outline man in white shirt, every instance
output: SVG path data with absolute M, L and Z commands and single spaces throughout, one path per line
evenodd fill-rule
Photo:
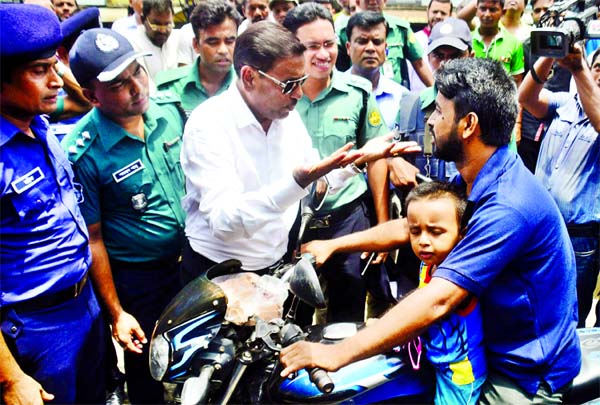
M 386 50 L 387 44 L 386 39 L 388 27 L 383 14 L 371 11 L 361 11 L 350 17 L 346 29 L 349 39 L 346 44 L 346 48 L 352 62 L 352 66 L 347 72 L 366 78 L 373 84 L 373 94 L 387 127 L 392 130 L 396 125 L 400 101 L 403 95 L 409 92 L 408 89 L 382 74 L 380 68 L 386 60 Z
M 268 0 L 244 0 L 242 9 L 245 19 L 238 28 L 238 35 L 244 32 L 248 27 L 254 23 L 267 19 L 269 15 Z
M 306 80 L 303 53 L 305 48 L 288 30 L 273 22 L 259 22 L 250 26 L 237 40 L 234 52 L 234 66 L 238 79 L 227 91 L 206 101 L 194 110 L 187 123 L 184 135 L 181 163 L 186 177 L 187 196 L 182 200 L 186 215 L 186 234 L 189 244 L 184 248 L 182 277 L 186 282 L 203 273 L 216 263 L 232 258 L 240 260 L 245 271 L 264 272 L 286 254 L 289 232 L 298 214 L 298 201 L 307 194 L 305 187 L 334 169 L 345 166 L 327 176 L 331 184 L 339 184 L 356 173 L 356 165 L 350 165 L 355 161 L 359 164 L 396 152 L 409 152 L 415 149 L 413 144 L 397 144 L 392 148 L 382 142 L 371 143 L 357 152 L 348 152 L 352 144 L 347 145 L 321 161 L 295 108 L 297 102 L 302 96 L 301 84 Z
M 174 30 L 173 10 L 171 0 L 143 0 L 142 7 L 142 25 L 138 26 L 137 30 L 127 37 L 136 51 L 151 53 L 151 55 L 143 57 L 140 61 L 145 68 L 151 81 L 150 84 L 151 89 L 155 89 L 154 80 L 159 71 L 171 69 L 177 67 L 177 52 L 179 40 L 179 30 Z
M 114 30 L 125 36 L 129 35 L 136 30 L 139 25 L 142 25 L 141 14 L 142 16 L 142 0 L 129 0 L 129 6 L 133 12 L 132 14 L 125 17 L 120 18 L 114 21 L 111 27 Z

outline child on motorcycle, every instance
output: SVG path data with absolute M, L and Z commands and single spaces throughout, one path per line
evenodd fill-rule
M 487 377 L 487 368 L 483 343 L 483 333 L 479 305 L 476 297 L 470 296 L 453 314 L 431 326 L 423 337 L 427 358 L 434 365 L 436 372 L 436 383 L 435 404 L 473 404 L 477 403 L 482 385 Z M 461 225 L 467 204 L 464 194 L 451 184 L 438 182 L 428 182 L 421 184 L 411 191 L 406 199 L 407 215 L 411 246 L 415 254 L 421 260 L 419 288 L 426 285 L 438 266 L 462 238 L 466 230 Z

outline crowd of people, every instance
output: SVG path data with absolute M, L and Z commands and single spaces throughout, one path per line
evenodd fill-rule
M 0 194 L 0 379 L 2 403 L 122 403 L 124 381 L 130 403 L 164 403 L 164 385 L 150 377 L 148 341 L 158 316 L 182 286 L 226 259 L 240 259 L 243 270 L 265 275 L 292 257 L 298 231 L 300 202 L 315 182 L 327 195 L 306 230 L 303 249 L 315 257 L 327 299 L 326 311 L 315 314 L 307 307 L 298 309 L 297 322 L 361 322 L 370 317 L 382 317 L 335 346 L 300 342 L 281 351 L 282 377 L 307 366 L 332 370 L 421 337 L 436 371 L 435 403 L 560 403 L 579 371 L 582 359 L 576 331 L 591 312 L 600 265 L 600 52 L 595 42 L 574 44 L 563 58 L 532 55 L 524 0 L 468 0 L 458 7 L 449 0 L 429 0 L 426 27 L 415 33 L 408 22 L 385 11 L 386 0 L 346 0 L 341 2 L 281 0 L 202 0 L 189 12 L 189 23 L 176 29 L 172 0 L 130 0 L 131 15 L 103 28 L 97 8 L 80 9 L 74 0 L 25 0 L 23 4 L 1 4 Z M 532 22 L 538 22 L 553 0 L 531 0 Z M 124 375 L 118 370 L 114 342 L 124 349 Z M 401 200 L 399 218 L 391 214 L 391 199 Z M 409 279 L 408 288 L 390 288 L 401 280 Z M 388 254 L 398 248 L 407 259 Z M 422 174 L 432 181 L 418 184 Z

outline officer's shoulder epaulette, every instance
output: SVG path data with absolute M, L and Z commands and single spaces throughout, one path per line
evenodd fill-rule
M 347 75 L 348 77 L 347 84 L 353 87 L 359 88 L 360 89 L 370 94 L 372 91 L 372 86 L 373 88 L 372 82 L 371 82 L 363 77 L 356 75 Z
M 181 99 L 180 95 L 175 92 L 171 90 L 157 90 L 151 98 L 155 103 L 160 105 L 174 103 L 180 103 Z
M 410 23 L 406 20 L 393 15 L 387 14 L 386 13 L 385 18 L 387 22 L 390 27 L 394 26 L 398 26 L 406 29 L 410 28 Z
M 63 147 L 67 154 L 69 160 L 74 163 L 83 156 L 92 144 L 94 140 L 98 135 L 98 131 L 93 128 L 85 127 L 86 126 L 76 125 L 72 132 L 66 135 L 62 142 Z
M 167 70 L 158 72 L 157 77 L 156 75 L 155 81 L 157 88 L 165 86 L 182 78 L 186 76 L 189 72 L 190 67 L 191 66 L 187 65 Z

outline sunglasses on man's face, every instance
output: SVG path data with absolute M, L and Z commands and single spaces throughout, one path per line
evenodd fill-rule
M 277 79 L 271 76 L 259 69 L 257 69 L 258 73 L 272 81 L 276 85 L 281 88 L 283 94 L 287 95 L 293 92 L 298 86 L 302 86 L 305 82 L 309 76 L 308 74 L 298 79 L 288 80 L 284 82 Z

